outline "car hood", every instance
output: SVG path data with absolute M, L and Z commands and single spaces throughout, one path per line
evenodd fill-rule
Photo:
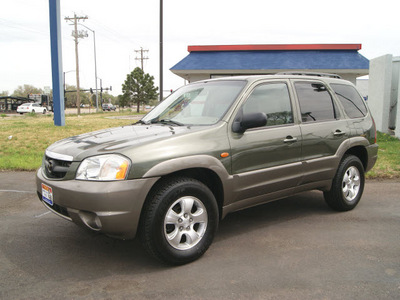
M 176 127 L 161 125 L 133 125 L 107 129 L 83 134 L 64 139 L 57 142 L 48 147 L 46 151 L 62 155 L 71 157 L 73 161 L 80 161 L 89 156 L 112 153 L 122 153 L 126 150 L 128 150 L 135 146 L 153 141 L 167 138 L 173 135 L 179 135 L 196 130 L 191 127 L 182 126 Z

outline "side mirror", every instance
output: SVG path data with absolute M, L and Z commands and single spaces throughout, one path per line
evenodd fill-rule
M 267 123 L 267 118 L 266 114 L 261 112 L 256 112 L 258 113 L 251 113 L 247 114 L 239 113 L 234 122 L 232 128 L 233 132 L 238 133 L 243 133 L 248 129 L 260 127 L 265 126 Z

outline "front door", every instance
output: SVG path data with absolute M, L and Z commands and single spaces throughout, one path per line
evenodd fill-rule
M 263 127 L 250 129 L 243 133 L 235 133 L 231 131 L 230 138 L 232 157 L 232 172 L 234 176 L 235 199 L 228 199 L 229 203 L 273 193 L 280 190 L 296 186 L 301 178 L 301 146 L 302 142 L 300 126 L 294 122 L 293 106 L 290 95 L 288 81 L 274 81 L 257 85 L 250 94 L 242 106 L 240 113 L 246 114 L 257 112 L 264 112 L 267 117 L 267 124 Z

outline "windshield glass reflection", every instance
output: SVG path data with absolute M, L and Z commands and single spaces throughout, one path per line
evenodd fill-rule
M 237 97 L 245 85 L 247 81 L 239 80 L 229 80 L 225 81 L 215 81 L 196 83 L 185 86 L 181 88 L 171 95 L 156 107 L 140 121 L 140 123 L 149 124 L 159 123 L 179 126 L 186 125 L 211 125 L 217 123 L 225 114 Z

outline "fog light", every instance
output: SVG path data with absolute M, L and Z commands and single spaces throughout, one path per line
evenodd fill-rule
M 101 222 L 99 218 L 95 213 L 85 211 L 81 211 L 80 210 L 79 215 L 84 224 L 91 229 L 95 231 L 97 231 L 101 230 L 102 226 Z

